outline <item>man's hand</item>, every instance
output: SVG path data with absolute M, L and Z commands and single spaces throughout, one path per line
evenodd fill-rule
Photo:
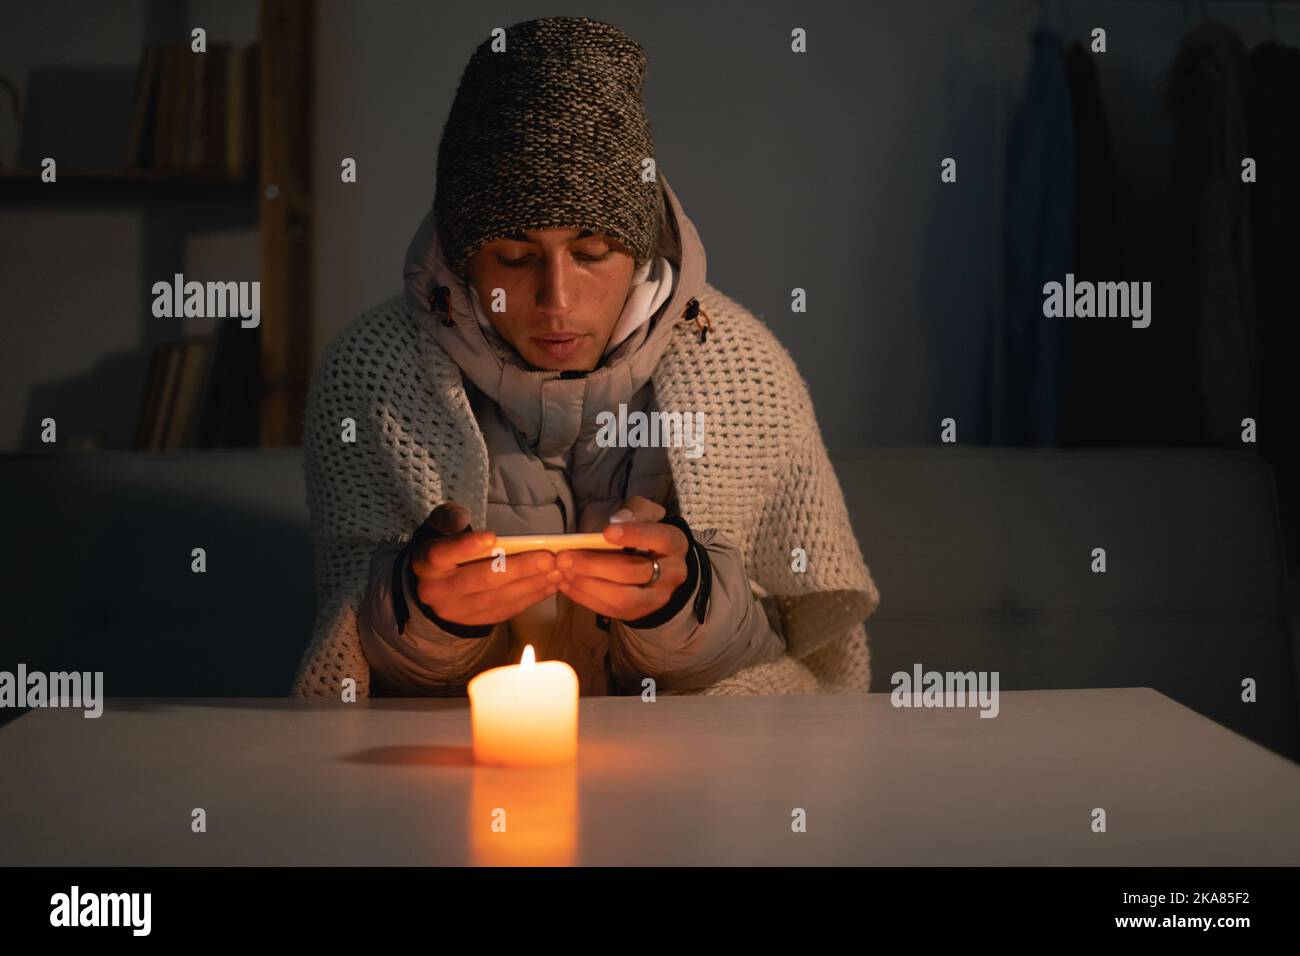
M 559 589 L 573 600 L 604 616 L 619 620 L 634 620 L 660 609 L 688 576 L 686 558 L 689 541 L 679 528 L 658 522 L 667 514 L 662 506 L 635 494 L 625 502 L 623 511 L 631 513 L 629 520 L 609 524 L 604 530 L 605 540 L 650 552 L 659 561 L 661 572 L 659 580 L 649 587 L 641 587 L 652 576 L 652 559 L 645 556 L 586 550 L 561 552 L 555 563 L 564 576 L 559 583 Z M 617 511 L 610 521 L 624 517 Z
M 532 551 L 509 556 L 504 571 L 493 571 L 493 558 L 489 557 L 460 566 L 458 563 L 496 544 L 496 535 L 491 532 L 471 532 L 466 529 L 469 522 L 469 511 L 455 502 L 446 502 L 433 510 L 424 523 L 450 537 L 434 538 L 422 543 L 411 555 L 411 568 L 418 582 L 418 598 L 441 618 L 456 624 L 473 625 L 494 624 L 507 619 L 554 593 L 561 578 L 552 552 Z

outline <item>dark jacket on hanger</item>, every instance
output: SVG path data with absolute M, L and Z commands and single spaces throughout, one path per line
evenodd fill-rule
M 1300 326 L 1292 277 L 1300 264 L 1300 193 L 1295 180 L 1300 167 L 1300 124 L 1295 120 L 1300 99 L 1300 50 L 1269 42 L 1254 48 L 1249 58 L 1251 78 L 1248 97 L 1248 151 L 1258 164 L 1258 181 L 1249 186 L 1260 375 L 1258 448 L 1276 471 L 1287 549 L 1292 562 L 1300 558 L 1300 499 L 1300 450 L 1293 418 L 1294 409 L 1300 406 L 1300 389 L 1296 384 L 1295 364 L 1300 352 Z
M 1188 33 L 1170 68 L 1165 103 L 1174 123 L 1171 175 L 1172 266 L 1166 299 L 1172 300 L 1161 312 L 1192 336 L 1201 395 L 1201 439 L 1216 443 L 1240 443 L 1241 419 L 1258 414 L 1253 264 L 1249 209 L 1251 184 L 1242 183 L 1242 159 L 1247 155 L 1245 98 L 1248 79 L 1247 50 L 1236 32 L 1222 23 L 1204 23 Z M 1177 352 L 1166 359 L 1177 362 L 1183 356 Z
M 1031 34 L 1032 56 L 1025 98 L 1009 129 L 1004 242 L 1004 325 L 1001 344 L 1003 364 L 1000 400 L 995 406 L 992 440 L 997 444 L 1055 445 L 1061 442 L 1064 394 L 1066 319 L 1047 319 L 1043 314 L 1043 287 L 1048 280 L 1062 282 L 1071 267 L 1074 223 L 1074 150 L 1068 82 L 1061 39 L 1052 31 L 1040 27 Z

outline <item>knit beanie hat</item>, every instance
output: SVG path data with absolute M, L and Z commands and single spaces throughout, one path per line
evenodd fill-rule
M 557 228 L 584 228 L 611 236 L 628 247 L 639 261 L 652 257 L 657 243 L 662 193 L 657 180 L 642 181 L 643 160 L 653 157 L 653 138 L 642 98 L 647 62 L 643 49 L 616 27 L 587 18 L 562 16 L 526 21 L 505 29 L 505 38 L 490 38 L 478 46 L 464 71 L 439 144 L 434 208 L 442 251 L 450 268 L 464 281 L 469 258 L 485 244 L 510 233 Z

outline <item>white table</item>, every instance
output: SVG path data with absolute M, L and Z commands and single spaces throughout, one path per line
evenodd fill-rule
M 101 719 L 85 719 L 79 710 L 34 710 L 0 729 L 0 865 L 371 864 L 845 864 L 1300 865 L 1300 767 L 1147 688 L 1002 692 L 998 718 L 981 718 L 977 709 L 895 709 L 886 695 L 844 696 L 600 698 L 581 699 L 579 763 L 559 770 L 477 768 L 471 762 L 468 701 L 461 699 L 376 700 L 354 704 L 284 699 L 174 700 L 108 699 Z M 1107 833 L 1092 832 L 1092 809 L 1106 809 Z M 207 832 L 191 832 L 192 809 L 206 810 Z M 806 812 L 806 833 L 791 832 L 795 807 Z M 505 809 L 506 832 L 492 831 L 496 808 Z

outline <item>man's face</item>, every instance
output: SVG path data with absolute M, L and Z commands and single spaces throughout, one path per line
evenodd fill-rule
M 558 228 L 511 235 L 488 243 L 468 260 L 468 275 L 492 324 L 528 363 L 539 369 L 592 371 L 600 361 L 629 293 L 636 262 L 628 250 L 612 238 L 587 230 Z M 502 290 L 504 311 L 493 311 L 498 289 Z

